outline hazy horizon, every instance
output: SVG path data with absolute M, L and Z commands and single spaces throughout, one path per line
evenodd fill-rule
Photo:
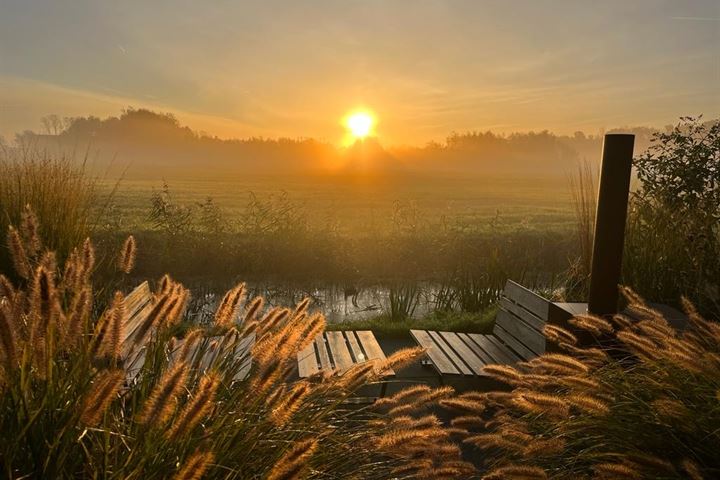
M 0 134 L 9 140 L 16 132 L 40 129 L 40 117 L 54 112 L 62 117 L 115 115 L 126 106 L 174 113 L 183 125 L 223 138 L 271 137 L 315 138 L 338 146 L 345 135 L 342 118 L 355 109 L 366 108 L 377 117 L 376 135 L 384 145 L 418 145 L 443 139 L 452 132 L 491 130 L 500 133 L 547 129 L 558 134 L 589 133 L 625 126 L 661 127 L 675 123 L 679 116 L 704 113 L 708 119 L 720 116 L 720 2 L 701 0 L 691 2 L 649 1 L 588 3 L 564 1 L 551 3 L 471 1 L 317 2 L 310 4 L 282 1 L 216 5 L 171 2 L 104 4 L 93 2 L 61 3 L 45 1 L 9 2 L 0 19 Z
M 557 135 L 547 130 L 502 134 L 486 131 L 452 132 L 441 142 L 431 142 L 418 146 L 388 146 L 363 125 L 359 136 L 346 145 L 340 146 L 310 138 L 291 139 L 250 137 L 225 140 L 193 131 L 172 114 L 141 109 L 127 108 L 119 116 L 61 118 L 56 115 L 43 118 L 43 127 L 39 132 L 25 131 L 7 145 L 19 150 L 60 154 L 84 162 L 84 158 L 91 158 L 95 167 L 120 169 L 134 177 L 210 177 L 254 173 L 291 173 L 304 175 L 363 176 L 451 173 L 455 174 L 564 176 L 576 170 L 584 161 L 597 162 L 600 157 L 602 136 L 578 131 L 571 135 Z M 635 151 L 638 155 L 648 147 L 655 133 L 661 130 L 644 127 L 624 127 L 607 133 L 632 133 L 636 136 Z M 703 119 L 710 125 L 719 119 Z

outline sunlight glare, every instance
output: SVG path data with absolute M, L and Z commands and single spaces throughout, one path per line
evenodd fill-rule
M 369 112 L 363 111 L 358 111 L 349 115 L 346 119 L 345 124 L 352 136 L 356 139 L 363 139 L 372 133 L 372 129 L 375 121 L 373 117 Z

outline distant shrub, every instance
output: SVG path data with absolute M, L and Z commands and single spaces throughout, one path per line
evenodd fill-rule
M 297 354 L 324 329 L 325 318 L 308 310 L 308 300 L 292 308 L 264 308 L 263 298 L 246 299 L 242 283 L 227 293 L 207 330 L 179 328 L 190 292 L 165 275 L 153 293 L 149 312 L 139 325 L 129 325 L 127 319 L 131 305 L 119 291 L 100 315 L 93 314 L 93 287 L 89 278 L 94 266 L 94 249 L 88 240 L 61 265 L 53 254 L 46 251 L 35 233 L 23 239 L 13 231 L 38 231 L 26 222 L 11 232 L 14 259 L 24 280 L 14 284 L 0 274 L 0 469 L 6 478 L 220 478 L 288 480 L 306 478 L 456 478 L 470 475 L 474 466 L 462 461 L 459 447 L 450 441 L 450 433 L 428 409 L 452 391 L 423 387 L 383 402 L 373 409 L 348 406 L 345 402 L 362 386 L 379 381 L 381 370 L 401 367 L 418 356 L 418 349 L 401 350 L 383 362 L 366 362 L 336 375 L 322 372 L 309 379 L 294 379 Z M 116 262 L 125 271 L 133 267 L 135 243 L 129 238 Z M 250 357 L 236 353 L 253 334 L 255 338 Z M 31 258 L 29 251 L 47 252 Z
M 614 479 L 703 479 L 717 478 L 720 473 L 720 412 L 718 397 L 720 390 L 720 328 L 717 323 L 704 320 L 689 302 L 685 304 L 690 319 L 688 328 L 682 334 L 675 331 L 661 314 L 651 309 L 633 292 L 625 289 L 636 321 L 619 314 L 610 321 L 592 316 L 579 316 L 572 320 L 575 334 L 555 326 L 547 326 L 545 332 L 549 342 L 556 344 L 563 353 L 548 353 L 518 366 L 491 365 L 485 368 L 486 375 L 511 386 L 511 391 L 467 394 L 441 402 L 447 407 L 463 413 L 453 420 L 453 426 L 466 430 L 464 442 L 483 450 L 489 471 L 487 479 L 566 479 L 589 478 Z M 576 346 L 576 335 L 597 340 L 582 347 Z
M 193 230 L 194 211 L 191 206 L 180 204 L 174 200 L 168 184 L 164 183 L 161 190 L 153 192 L 150 200 L 151 204 L 151 208 L 149 214 L 149 219 L 153 227 L 172 237 L 179 237 Z

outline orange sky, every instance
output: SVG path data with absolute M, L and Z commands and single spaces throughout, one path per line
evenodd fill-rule
M 385 144 L 419 144 L 444 138 L 449 132 L 481 129 L 502 132 L 547 128 L 561 134 L 631 125 L 659 126 L 674 122 L 680 115 L 720 116 L 720 2 L 709 0 L 686 2 L 651 0 L 593 2 L 557 1 L 413 0 L 314 1 L 270 0 L 217 4 L 213 2 L 57 2 L 49 1 L 11 1 L 0 17 L 0 134 L 7 138 L 24 129 L 40 129 L 40 117 L 53 112 L 62 116 L 118 115 L 123 107 L 144 107 L 172 113 L 191 128 L 224 137 L 266 136 L 313 137 L 339 144 L 344 136 L 342 117 L 359 105 L 373 110 L 378 118 L 377 134 Z

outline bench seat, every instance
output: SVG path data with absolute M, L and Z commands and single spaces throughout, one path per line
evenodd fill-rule
M 434 368 L 442 375 L 483 376 L 483 366 L 490 364 L 505 364 L 510 365 L 537 357 L 546 351 L 546 340 L 542 331 L 548 318 L 550 302 L 509 279 L 499 301 L 499 308 L 492 334 L 488 335 L 439 331 L 411 330 L 411 335 L 419 345 L 427 350 L 427 356 Z

